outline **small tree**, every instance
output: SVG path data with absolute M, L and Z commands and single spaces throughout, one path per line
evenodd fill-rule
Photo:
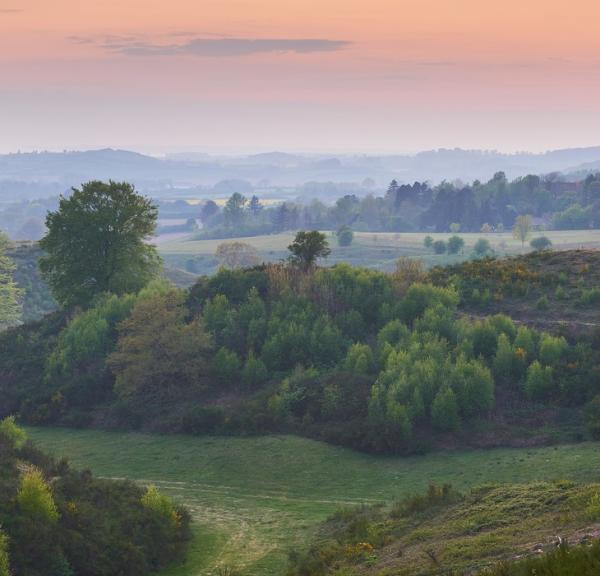
M 542 366 L 539 361 L 535 360 L 529 367 L 527 371 L 527 376 L 524 388 L 528 397 L 534 400 L 544 400 L 549 397 L 553 389 L 553 369 L 549 366 Z
M 465 242 L 460 236 L 454 235 L 448 239 L 447 245 L 448 253 L 451 254 L 456 254 L 463 250 Z
M 213 359 L 213 369 L 219 381 L 225 384 L 233 384 L 240 376 L 241 363 L 237 354 L 225 347 L 221 347 Z
M 535 238 L 531 240 L 530 245 L 533 249 L 537 251 L 541 251 L 546 250 L 551 248 L 552 244 L 551 240 L 545 236 L 540 236 L 542 237 Z
M 521 215 L 516 218 L 515 223 L 513 229 L 513 237 L 518 240 L 522 242 L 523 247 L 525 242 L 531 234 L 532 226 L 532 221 L 530 215 Z
M 482 225 L 480 231 L 485 234 L 489 234 L 489 233 L 493 232 L 493 228 L 489 223 L 485 223 L 483 224 Z
M 446 253 L 447 249 L 447 245 L 445 241 L 441 240 L 438 240 L 433 243 L 433 247 L 434 253 L 440 255 Z
M 349 226 L 345 225 L 338 229 L 336 234 L 338 243 L 340 247 L 350 246 L 352 243 L 354 234 L 352 230 Z
M 38 469 L 33 468 L 24 473 L 21 479 L 21 483 L 17 495 L 17 502 L 21 511 L 29 517 L 39 519 L 55 522 L 59 517 L 58 511 L 51 492 L 41 473 Z
M 318 258 L 326 258 L 331 252 L 325 235 L 317 231 L 301 231 L 297 233 L 293 243 L 288 246 L 288 249 L 291 253 L 290 260 L 295 264 L 306 270 L 312 267 Z
M 452 232 L 453 234 L 457 234 L 459 231 L 460 233 L 461 225 L 462 224 L 454 222 L 456 223 L 451 223 L 449 227 L 451 233 Z
M 430 249 L 433 245 L 434 241 L 432 237 L 428 235 L 428 236 L 425 237 L 423 243 L 425 248 Z

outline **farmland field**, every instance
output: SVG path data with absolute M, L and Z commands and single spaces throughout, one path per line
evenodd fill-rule
M 355 266 L 363 266 L 385 270 L 392 270 L 398 257 L 407 256 L 422 259 L 428 266 L 452 264 L 469 258 L 475 243 L 481 238 L 486 238 L 498 256 L 521 254 L 530 251 L 528 242 L 523 247 L 519 241 L 514 239 L 511 232 L 497 233 L 458 233 L 465 241 L 464 253 L 456 255 L 436 255 L 422 245 L 424 239 L 428 234 L 435 240 L 446 240 L 453 234 L 404 233 L 385 233 L 355 232 L 353 245 L 346 247 L 339 247 L 332 232 L 327 232 L 332 252 L 326 263 L 346 262 Z M 159 251 L 169 264 L 199 274 L 207 274 L 216 271 L 218 263 L 214 256 L 218 245 L 229 240 L 193 240 L 189 236 L 159 242 Z M 553 231 L 534 233 L 532 237 L 544 234 L 551 239 L 554 249 L 600 248 L 600 230 L 577 230 L 575 231 Z M 234 239 L 255 246 L 264 261 L 276 261 L 288 257 L 287 247 L 294 237 L 293 233 L 276 234 Z
M 306 545 L 315 526 L 338 508 L 366 503 L 385 503 L 406 495 L 424 490 L 429 483 L 451 483 L 460 490 L 488 482 L 519 482 L 565 478 L 587 482 L 600 481 L 600 444 L 594 443 L 540 448 L 438 453 L 408 458 L 371 456 L 297 437 L 273 436 L 252 438 L 169 436 L 43 428 L 29 428 L 29 435 L 39 447 L 58 457 L 67 455 L 76 467 L 91 469 L 98 476 L 129 479 L 142 483 L 152 483 L 190 508 L 194 519 L 196 537 L 186 565 L 169 570 L 162 576 L 199 576 L 213 573 L 217 567 L 231 567 L 244 574 L 259 575 L 282 574 L 288 549 Z

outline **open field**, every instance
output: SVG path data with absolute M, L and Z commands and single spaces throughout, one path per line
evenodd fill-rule
M 392 270 L 398 257 L 405 256 L 420 258 L 429 266 L 451 264 L 460 262 L 470 257 L 474 244 L 481 238 L 487 238 L 499 256 L 520 254 L 530 251 L 528 242 L 523 249 L 520 242 L 514 239 L 511 232 L 485 234 L 481 233 L 458 233 L 465 241 L 465 248 L 463 254 L 453 255 L 436 255 L 424 247 L 423 240 L 428 234 L 436 240 L 446 240 L 453 234 L 417 233 L 383 233 L 355 232 L 354 241 L 351 246 L 342 248 L 338 246 L 333 233 L 328 231 L 332 253 L 326 263 L 346 262 L 353 265 L 388 270 Z M 229 240 L 192 240 L 188 237 L 180 237 L 174 240 L 159 243 L 159 250 L 168 263 L 201 274 L 213 273 L 219 265 L 214 256 L 218 244 Z M 287 247 L 294 237 L 293 232 L 234 239 L 254 246 L 265 261 L 276 261 L 288 257 Z M 576 231 L 553 231 L 534 233 L 533 237 L 544 234 L 552 240 L 554 249 L 600 248 L 600 230 L 578 230 Z
M 297 437 L 275 436 L 253 438 L 165 436 L 30 427 L 29 434 L 39 447 L 57 456 L 68 456 L 75 466 L 90 469 L 99 476 L 130 479 L 144 483 L 153 483 L 191 509 L 195 522 L 196 539 L 186 565 L 169 571 L 163 576 L 195 576 L 213 573 L 217 566 L 232 566 L 244 574 L 269 576 L 282 573 L 289 547 L 301 547 L 307 543 L 314 526 L 340 507 L 368 503 L 389 502 L 399 497 L 424 490 L 429 483 L 451 483 L 460 490 L 487 482 L 522 482 L 563 478 L 589 482 L 600 480 L 600 444 L 595 443 L 528 449 L 500 449 L 488 451 L 448 452 L 408 458 L 371 456 Z

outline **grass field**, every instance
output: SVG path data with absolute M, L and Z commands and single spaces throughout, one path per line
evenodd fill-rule
M 476 241 L 481 238 L 487 238 L 499 256 L 520 254 L 531 250 L 527 242 L 523 248 L 519 241 L 515 240 L 510 232 L 485 234 L 481 233 L 459 233 L 465 241 L 464 253 L 457 255 L 436 255 L 424 247 L 423 242 L 425 236 L 430 235 L 436 240 L 446 240 L 453 234 L 401 233 L 376 233 L 356 232 L 353 244 L 349 247 L 340 248 L 331 232 L 327 232 L 332 252 L 326 263 L 346 262 L 353 265 L 370 267 L 385 270 L 392 270 L 398 257 L 405 256 L 420 258 L 428 265 L 443 265 L 456 263 L 468 259 Z M 195 272 L 202 274 L 214 272 L 219 265 L 214 256 L 217 246 L 226 240 L 192 240 L 188 237 L 179 237 L 171 241 L 164 241 L 159 244 L 159 249 L 166 261 L 173 265 L 184 268 L 190 260 L 194 260 Z M 235 239 L 253 245 L 265 261 L 276 261 L 287 257 L 287 247 L 292 241 L 294 234 L 286 233 Z M 534 234 L 533 236 L 544 234 L 552 240 L 555 249 L 600 248 L 600 230 L 576 231 L 552 231 Z
M 195 576 L 216 573 L 217 567 L 232 567 L 242 574 L 267 576 L 283 573 L 288 549 L 306 545 L 315 526 L 338 508 L 366 503 L 389 502 L 399 497 L 424 490 L 428 484 L 448 482 L 461 489 L 488 482 L 519 482 L 565 478 L 588 482 L 600 480 L 600 444 L 593 443 L 531 449 L 501 449 L 489 451 L 449 452 L 409 458 L 371 456 L 297 437 L 276 436 L 248 438 L 165 436 L 42 428 L 29 428 L 29 435 L 39 447 L 57 456 L 67 456 L 77 467 L 86 468 L 103 477 L 127 478 L 143 483 L 153 483 L 190 508 L 194 518 L 196 538 L 186 565 L 169 570 L 162 576 Z

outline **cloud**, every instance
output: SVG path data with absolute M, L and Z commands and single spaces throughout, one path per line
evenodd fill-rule
M 108 36 L 100 40 L 92 38 L 73 36 L 68 39 L 79 44 L 96 44 L 109 51 L 120 54 L 132 56 L 166 56 L 185 55 L 212 58 L 243 56 L 264 53 L 302 53 L 300 54 L 338 51 L 350 45 L 348 41 L 324 39 L 288 39 L 284 38 L 270 39 L 234 38 L 229 37 L 191 38 L 183 43 L 179 42 L 163 43 L 145 41 L 139 38 L 128 36 Z

